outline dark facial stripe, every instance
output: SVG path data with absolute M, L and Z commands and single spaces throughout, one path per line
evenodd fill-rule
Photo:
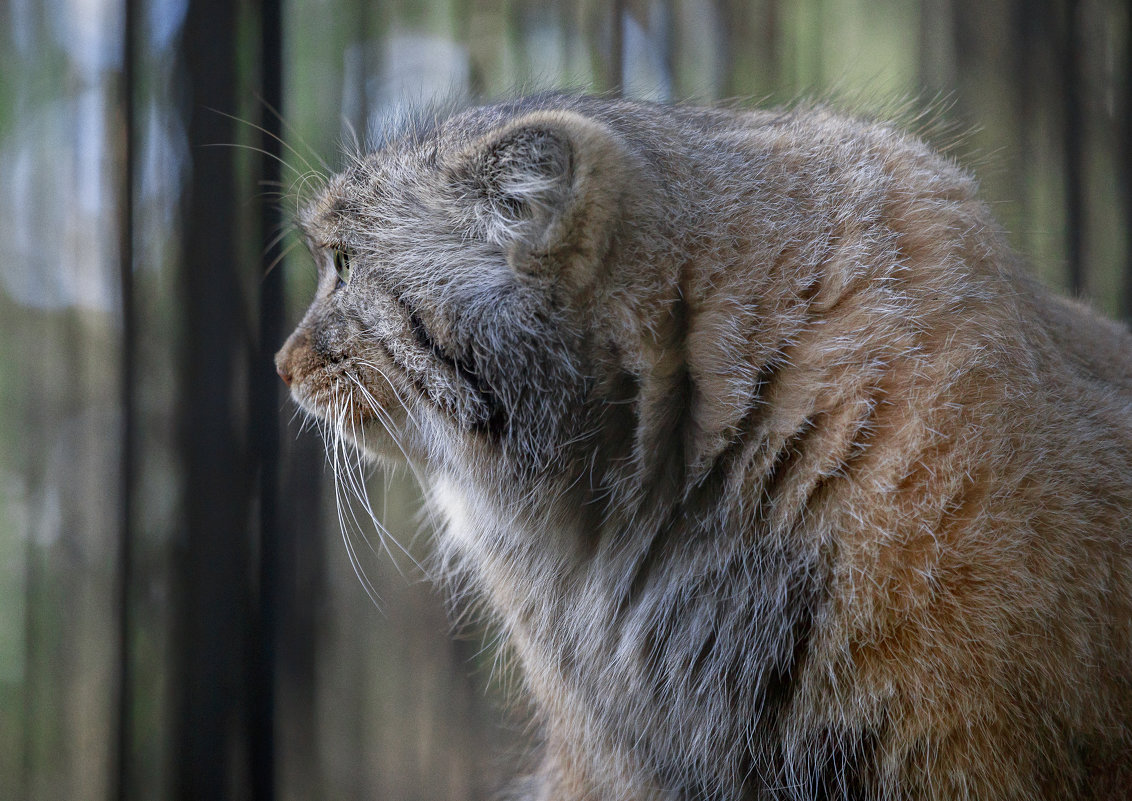
M 483 379 L 474 362 L 468 355 L 451 353 L 435 340 L 417 310 L 401 296 L 394 294 L 394 298 L 404 311 L 408 318 L 410 331 L 415 342 L 439 362 L 446 365 L 482 402 L 489 411 L 483 422 L 483 429 L 496 433 L 500 433 L 505 415 L 499 399 L 492 387 Z

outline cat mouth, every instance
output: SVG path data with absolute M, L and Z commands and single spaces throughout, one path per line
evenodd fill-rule
M 331 425 L 343 427 L 379 424 L 389 426 L 395 422 L 389 410 L 397 405 L 377 396 L 391 394 L 396 391 L 391 385 L 382 393 L 359 371 L 329 366 L 322 369 L 322 380 L 297 382 L 292 387 L 291 395 L 304 412 L 316 417 Z
M 325 435 L 350 440 L 368 452 L 370 440 L 403 442 L 408 429 L 419 428 L 422 415 L 435 423 L 442 420 L 468 433 L 499 429 L 501 404 L 472 358 L 443 343 L 431 330 L 425 317 L 403 299 L 393 295 L 373 328 L 362 328 L 352 336 L 353 346 L 343 353 L 329 354 L 312 347 L 311 338 L 301 332 L 284 346 L 277 361 L 281 376 L 290 384 L 292 397 L 305 413 L 318 420 Z
M 367 360 L 367 365 L 358 368 L 332 365 L 321 368 L 318 375 L 292 385 L 291 395 L 302 411 L 316 421 L 330 452 L 340 443 L 348 443 L 369 460 L 399 463 L 412 460 L 412 424 L 415 420 L 408 394 L 390 381 L 390 370 L 379 367 Z
M 421 430 L 422 418 L 455 422 L 458 426 L 477 427 L 484 418 L 486 406 L 471 382 L 455 363 L 446 360 L 437 345 L 431 348 L 406 332 L 405 336 L 392 338 L 374 337 L 365 353 L 319 365 L 293 381 L 290 393 L 303 412 L 316 419 L 326 441 L 346 441 L 370 458 L 403 462 L 415 451 L 413 432 Z

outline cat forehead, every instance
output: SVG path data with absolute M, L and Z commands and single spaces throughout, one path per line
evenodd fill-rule
M 331 175 L 320 190 L 299 209 L 297 223 L 308 238 L 320 245 L 328 244 L 336 239 L 335 235 L 357 204 L 358 191 L 356 181 L 350 170 Z
M 421 174 L 410 165 L 399 166 L 395 157 L 383 152 L 368 155 L 359 159 L 349 168 L 330 177 L 321 191 L 300 210 L 298 222 L 301 228 L 314 240 L 324 242 L 336 241 L 343 238 L 343 234 L 353 228 L 361 217 L 371 220 L 391 203 L 410 192 L 408 185 L 412 180 L 420 180 Z
M 420 210 L 415 200 L 428 195 L 437 189 L 436 180 L 451 179 L 450 170 L 468 157 L 470 151 L 490 132 L 501 129 L 527 109 L 504 105 L 495 107 L 474 107 L 444 116 L 419 119 L 369 153 L 355 157 L 346 169 L 330 177 L 321 191 L 299 213 L 299 225 L 312 240 L 327 243 L 344 239 L 360 215 L 370 218 L 406 208 Z

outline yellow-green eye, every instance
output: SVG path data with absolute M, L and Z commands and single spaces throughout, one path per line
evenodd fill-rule
M 342 248 L 335 248 L 333 253 L 334 257 L 334 265 L 340 287 L 349 282 L 351 271 L 351 261 L 352 255 L 349 251 Z

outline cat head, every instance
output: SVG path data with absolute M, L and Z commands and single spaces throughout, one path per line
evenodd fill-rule
M 602 280 L 610 247 L 624 227 L 624 204 L 632 179 L 632 159 L 609 127 L 573 111 L 537 109 L 515 114 L 495 109 L 475 109 L 412 132 L 363 157 L 334 178 L 302 214 L 298 223 L 318 265 L 318 287 L 310 308 L 276 357 L 278 371 L 301 406 L 341 439 L 349 440 L 371 458 L 443 463 L 475 454 L 503 455 L 531 470 L 543 470 L 561 456 L 562 444 L 583 434 L 596 376 L 587 342 L 592 295 Z

